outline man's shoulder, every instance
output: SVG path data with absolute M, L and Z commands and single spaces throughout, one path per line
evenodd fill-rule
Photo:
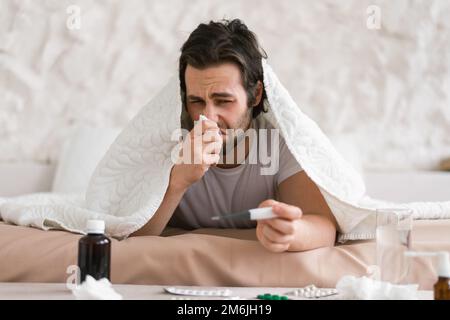
M 267 135 L 264 135 L 267 137 L 268 141 L 273 140 L 272 136 L 277 134 L 280 147 L 285 145 L 285 141 L 280 130 L 273 125 L 263 114 L 261 114 L 256 118 L 254 119 L 255 123 L 254 127 L 258 130 L 262 129 L 263 130 L 267 130 Z
M 257 129 L 275 129 L 275 128 L 266 117 L 262 114 L 259 114 L 254 120 L 254 127 Z

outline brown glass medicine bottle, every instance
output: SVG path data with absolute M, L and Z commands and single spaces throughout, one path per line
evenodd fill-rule
M 104 221 L 100 220 L 89 220 L 87 223 L 86 235 L 79 240 L 78 249 L 78 266 L 80 269 L 80 283 L 84 283 L 87 275 L 91 275 L 94 279 L 99 280 L 103 278 L 110 280 L 111 241 L 109 238 L 104 235 L 105 225 Z
M 434 286 L 434 300 L 450 300 L 450 288 L 449 284 L 450 276 L 450 265 L 449 256 L 448 252 L 441 251 L 436 253 L 438 257 L 438 267 L 437 271 L 438 275 L 438 279 Z

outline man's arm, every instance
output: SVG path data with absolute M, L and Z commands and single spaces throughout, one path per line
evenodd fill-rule
M 270 219 L 258 221 L 256 233 L 259 240 L 267 249 L 274 252 L 293 251 L 304 251 L 326 246 L 333 246 L 335 242 L 337 224 L 335 219 L 319 190 L 312 180 L 302 171 L 284 180 L 279 186 L 278 201 L 272 200 L 267 200 L 261 203 L 259 207 L 267 207 L 271 206 L 278 217 Z
M 326 246 L 333 246 L 335 242 L 337 222 L 316 184 L 306 175 L 305 171 L 301 171 L 283 181 L 279 186 L 279 200 L 284 203 L 298 207 L 302 210 L 303 214 L 301 218 L 294 221 L 296 223 L 294 239 L 289 247 L 288 251 L 303 251 Z
M 180 163 L 175 164 L 172 168 L 170 176 L 169 185 L 165 193 L 162 203 L 150 220 L 140 229 L 132 234 L 132 236 L 149 235 L 160 235 L 163 231 L 183 197 L 184 194 L 192 184 L 201 179 L 210 166 L 217 163 L 220 158 L 219 154 L 222 146 L 222 139 L 219 133 L 219 129 L 216 123 L 209 120 L 204 121 L 198 121 L 184 141 L 180 153 Z M 200 139 L 200 143 L 194 143 L 195 139 Z M 195 160 L 199 160 L 197 164 Z
M 165 194 L 162 203 L 153 216 L 142 228 L 135 232 L 130 235 L 133 236 L 137 236 L 154 235 L 159 236 L 162 232 L 166 226 L 169 221 L 187 189 L 182 187 L 177 186 L 170 182 Z

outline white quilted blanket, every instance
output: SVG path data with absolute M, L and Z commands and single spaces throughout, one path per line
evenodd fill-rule
M 93 175 L 85 198 L 80 195 L 36 194 L 13 198 L 0 198 L 0 212 L 2 220 L 15 224 L 46 229 L 56 228 L 82 233 L 88 219 L 96 218 L 105 220 L 108 234 L 116 238 L 125 238 L 145 224 L 150 219 L 161 203 L 169 181 L 170 171 L 173 163 L 171 157 L 179 140 L 174 133 L 180 130 L 181 105 L 178 79 L 174 77 L 162 91 L 146 105 L 141 110 L 117 138 L 97 167 Z M 371 199 L 365 196 L 365 187 L 362 178 L 336 150 L 314 121 L 303 114 L 267 63 L 263 60 L 264 72 L 264 82 L 269 104 L 269 111 L 265 115 L 275 128 L 279 129 L 289 149 L 311 179 L 317 184 L 338 222 L 341 241 L 373 238 L 375 222 L 374 215 L 376 208 L 389 207 L 412 208 L 415 219 L 429 219 L 450 218 L 450 202 L 395 204 Z

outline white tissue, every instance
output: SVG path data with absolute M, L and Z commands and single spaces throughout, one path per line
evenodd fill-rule
M 77 300 L 122 300 L 122 296 L 113 289 L 112 285 L 108 279 L 104 278 L 99 280 L 95 280 L 91 275 L 87 275 L 85 280 L 82 284 L 75 287 L 72 292 L 75 296 Z
M 379 281 L 366 277 L 357 278 L 353 276 L 344 276 L 337 282 L 336 288 L 341 296 L 344 298 L 351 299 L 374 300 L 412 300 L 419 299 L 418 294 L 418 289 L 419 285 L 396 285 L 386 282 Z

